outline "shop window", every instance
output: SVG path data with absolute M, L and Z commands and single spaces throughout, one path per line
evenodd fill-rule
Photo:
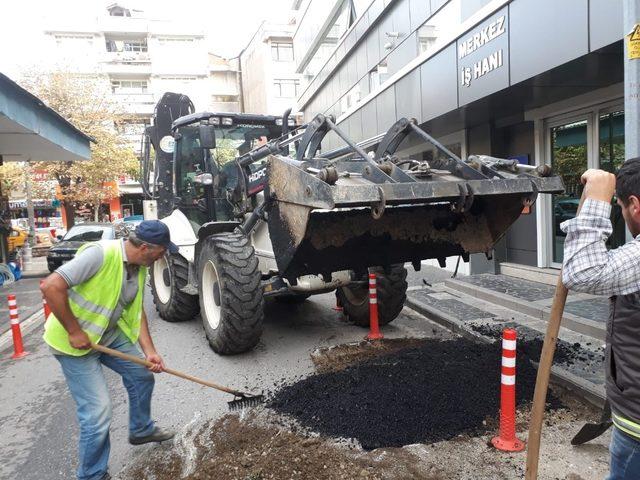
M 553 196 L 552 214 L 553 218 L 552 247 L 554 263 L 561 264 L 563 260 L 565 235 L 560 226 L 563 222 L 575 217 L 583 187 L 580 180 L 582 174 L 588 167 L 588 135 L 587 120 L 581 120 L 560 125 L 550 128 L 551 154 L 551 165 L 554 172 L 562 178 L 565 188 L 565 193 Z
M 610 113 L 599 114 L 599 165 L 601 169 L 615 174 L 625 161 L 625 133 L 624 128 L 625 118 L 623 110 Z M 610 248 L 616 248 L 626 243 L 626 229 L 621 209 L 615 201 L 612 204 L 611 220 L 613 231 L 606 244 Z

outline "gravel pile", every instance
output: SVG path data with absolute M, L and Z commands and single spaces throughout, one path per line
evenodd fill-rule
M 364 448 L 396 447 L 416 443 L 430 443 L 453 438 L 460 435 L 479 436 L 494 430 L 499 407 L 501 347 L 498 341 L 491 345 L 476 343 L 462 338 L 450 341 L 428 340 L 422 346 L 362 362 L 336 372 L 318 374 L 282 388 L 270 397 L 268 405 L 277 411 L 294 417 L 303 425 L 326 436 L 356 438 Z M 532 400 L 534 391 L 536 372 L 529 362 L 527 353 L 520 353 L 517 362 L 517 400 L 519 404 Z M 558 400 L 549 397 L 551 408 L 562 406 Z M 526 340 L 518 345 L 526 346 Z

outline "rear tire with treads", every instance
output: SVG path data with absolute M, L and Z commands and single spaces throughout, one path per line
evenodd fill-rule
M 150 282 L 153 300 L 160 317 L 164 320 L 170 322 L 177 322 L 189 320 L 196 316 L 200 310 L 197 296 L 185 293 L 179 290 L 188 284 L 188 261 L 180 255 L 172 255 L 167 253 L 152 265 L 150 273 Z
M 406 280 L 407 272 L 403 265 L 392 265 L 387 275 L 381 267 L 370 267 L 370 273 L 376 273 L 377 281 L 377 294 L 379 326 L 386 325 L 395 319 L 401 312 L 406 299 L 406 293 L 408 285 Z M 336 290 L 336 295 L 344 312 L 352 323 L 364 327 L 369 327 L 369 291 L 368 282 L 363 285 L 358 285 L 341 287 Z
M 204 242 L 199 259 L 199 282 L 201 315 L 204 329 L 210 345 L 215 352 L 221 354 L 236 354 L 251 350 L 258 342 L 262 333 L 264 313 L 264 302 L 261 284 L 261 274 L 258 268 L 258 261 L 254 249 L 245 235 L 238 233 L 226 233 L 209 236 Z

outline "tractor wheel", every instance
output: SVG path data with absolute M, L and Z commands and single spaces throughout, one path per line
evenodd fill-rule
M 209 236 L 205 241 L 199 257 L 199 282 L 201 315 L 205 332 L 210 345 L 215 352 L 221 354 L 236 354 L 251 350 L 258 342 L 262 332 L 264 315 L 263 308 L 264 301 L 260 283 L 261 277 L 255 252 L 246 236 L 238 233 L 226 233 Z
M 406 299 L 406 293 L 408 285 L 406 281 L 407 272 L 403 265 L 392 265 L 389 275 L 385 273 L 383 268 L 376 267 L 369 270 L 377 275 L 377 294 L 379 325 L 385 325 L 394 320 L 400 313 Z M 364 327 L 369 327 L 369 291 L 368 284 L 341 287 L 337 289 L 336 294 L 338 300 L 342 306 L 344 312 L 352 323 Z
M 179 289 L 186 285 L 188 281 L 188 261 L 181 256 L 166 254 L 152 265 L 150 275 L 150 281 L 153 300 L 160 317 L 165 321 L 174 322 L 189 320 L 196 316 L 199 310 L 198 297 L 183 292 Z

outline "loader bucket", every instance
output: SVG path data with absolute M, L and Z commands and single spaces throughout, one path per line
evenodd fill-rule
M 448 256 L 489 252 L 521 214 L 524 206 L 532 204 L 538 192 L 562 192 L 563 186 L 559 177 L 538 177 L 533 175 L 489 176 L 469 174 L 473 179 L 462 179 L 448 173 L 426 177 L 423 181 L 403 181 L 402 174 L 392 170 L 390 177 L 383 173 L 376 178 L 365 161 L 348 161 L 333 163 L 339 178 L 332 185 L 317 173 L 323 165 L 322 161 L 300 162 L 282 156 L 270 156 L 268 163 L 268 190 L 271 200 L 268 216 L 269 231 L 278 268 L 284 277 L 291 281 L 302 275 L 313 274 L 330 275 L 333 271 L 346 270 L 364 271 L 371 266 L 383 266 L 432 258 L 443 259 Z

